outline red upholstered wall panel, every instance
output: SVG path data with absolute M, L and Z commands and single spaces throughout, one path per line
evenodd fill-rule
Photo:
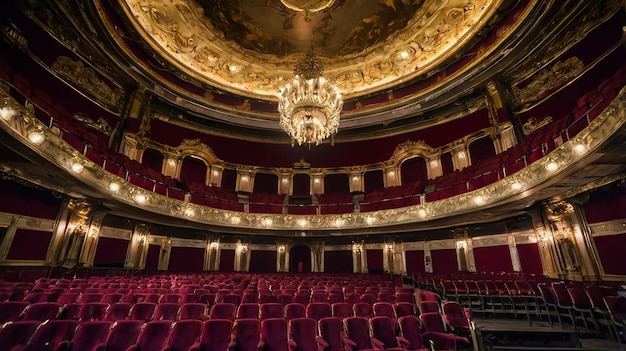
M 542 274 L 543 272 L 542 263 L 539 250 L 537 243 L 531 243 L 527 244 L 520 244 L 516 245 L 523 273 L 538 274 Z
M 104 237 L 99 237 L 94 259 L 94 265 L 108 265 L 119 267 L 123 267 L 125 261 L 129 243 L 130 240 Z
M 159 254 L 160 256 L 161 249 L 160 245 L 156 245 L 150 244 L 148 248 L 148 252 L 147 252 L 145 269 L 149 272 L 153 272 L 158 270 Z
M 305 197 L 310 195 L 310 178 L 308 174 L 295 174 L 293 178 L 293 196 L 303 196 Z
M 276 272 L 277 256 L 277 252 L 273 250 L 252 250 L 250 258 L 250 272 L 261 272 L 265 273 L 272 272 Z
M 341 274 L 348 274 L 353 273 L 354 267 L 353 269 L 352 251 L 348 250 L 343 250 L 339 251 L 324 251 L 324 270 L 326 273 Z
M 491 157 L 495 156 L 495 148 L 493 142 L 490 137 L 483 137 L 476 140 L 469 145 L 469 150 L 471 159 L 473 164 L 475 164 L 480 161 L 491 158 Z
M 624 262 L 624 249 L 626 246 L 626 233 L 620 234 L 594 237 L 595 244 L 603 267 L 606 274 L 626 275 L 626 265 Z
M 230 272 L 234 271 L 235 250 L 227 249 L 222 249 L 221 251 L 220 249 L 220 254 L 219 271 L 222 272 Z
M 0 197 L 3 201 L 0 201 L 0 211 L 10 213 L 30 216 L 38 218 L 55 219 L 59 210 L 61 204 L 61 200 L 54 198 L 49 191 L 35 189 L 24 186 L 9 180 L 0 180 Z
M 296 245 L 290 249 L 289 256 L 289 272 L 295 273 L 296 272 L 306 273 L 311 272 L 311 251 L 309 247 L 305 245 Z
M 174 272 L 198 272 L 203 270 L 205 250 L 204 248 L 188 247 L 172 247 L 171 249 L 168 270 Z
M 482 272 L 513 272 L 512 264 L 509 247 L 507 246 L 492 246 L 488 247 L 479 247 L 473 249 L 476 267 L 477 271 Z
M 382 170 L 377 170 L 373 171 L 366 171 L 363 177 L 364 184 L 364 188 L 365 192 L 370 192 L 377 189 L 383 189 L 384 187 L 383 174 Z
M 369 273 L 380 273 L 384 272 L 383 265 L 383 249 L 367 249 L 366 252 L 367 261 L 367 265 Z
M 266 173 L 256 173 L 254 178 L 253 193 L 274 194 L 278 194 L 278 176 L 274 174 Z
M 603 189 L 592 192 L 590 197 L 587 203 L 583 205 L 587 220 L 590 223 L 595 223 L 626 218 L 626 187 L 614 184 Z
M 327 194 L 347 193 L 350 192 L 349 178 L 347 174 L 342 174 L 336 173 L 338 174 L 329 174 L 324 177 L 324 193 Z
M 163 154 L 159 151 L 151 148 L 147 148 L 149 149 L 144 150 L 142 158 L 141 163 L 147 167 L 157 172 L 161 173 L 164 158 Z
M 49 244 L 52 237 L 52 232 L 39 231 L 26 229 L 17 229 L 12 243 L 7 256 L 7 260 L 45 260 Z
M 421 273 L 425 272 L 424 261 L 424 250 L 412 250 L 410 251 L 406 251 L 405 256 L 407 273 L 411 274 L 412 273 Z
M 235 191 L 236 187 L 237 174 L 236 170 L 232 169 L 224 169 L 223 173 L 222 174 L 222 179 L 221 188 L 228 190 Z
M 445 249 L 441 250 L 432 250 L 431 254 L 433 269 L 433 273 L 450 273 L 458 271 L 458 267 L 456 253 L 456 249 Z
M 203 161 L 187 156 L 182 161 L 180 173 L 180 180 L 186 183 L 190 183 L 205 184 L 206 179 L 207 167 Z
M 421 157 L 415 157 L 404 161 L 401 165 L 401 178 L 402 184 L 406 184 L 417 181 L 422 181 L 428 179 L 426 161 Z

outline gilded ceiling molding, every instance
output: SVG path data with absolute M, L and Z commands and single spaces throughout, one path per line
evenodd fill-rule
M 232 93 L 274 101 L 277 90 L 290 80 L 295 61 L 304 50 L 298 49 L 283 56 L 247 49 L 242 46 L 234 45 L 207 19 L 203 9 L 196 1 L 156 1 L 148 4 L 137 0 L 118 0 L 120 7 L 133 27 L 151 49 L 172 58 L 171 62 L 186 75 L 213 86 L 218 86 Z M 353 51 L 341 52 L 333 56 L 322 51 L 321 56 L 327 58 L 325 64 L 328 78 L 341 88 L 346 98 L 372 93 L 412 79 L 432 69 L 454 55 L 489 22 L 502 4 L 502 0 L 493 1 L 481 0 L 454 0 L 446 2 L 426 0 L 407 23 L 406 27 L 389 36 L 387 40 L 376 42 Z M 382 19 L 377 17 L 379 13 L 373 13 L 371 18 L 366 18 L 353 29 L 351 45 L 362 45 L 356 39 L 373 24 Z M 257 28 L 250 28 L 250 37 L 255 37 L 256 43 L 247 39 L 261 51 L 272 43 L 263 31 Z M 355 60 L 361 62 L 360 69 L 348 69 Z M 241 26 L 248 26 L 247 21 L 242 19 Z M 272 15 L 272 8 L 268 6 L 268 16 Z M 269 70 L 268 61 L 273 67 Z M 335 8 L 330 12 L 342 10 Z
M 75 61 L 66 56 L 60 56 L 52 63 L 52 69 L 81 88 L 116 110 L 118 110 L 123 94 L 122 90 L 118 88 L 113 89 L 107 85 L 105 81 L 91 68 L 84 66 L 83 62 L 79 60 Z
M 172 199 L 162 195 L 150 192 L 131 184 L 108 172 L 65 143 L 54 132 L 32 117 L 32 113 L 3 91 L 2 96 L 7 102 L 6 107 L 11 109 L 12 113 L 0 119 L 0 124 L 7 133 L 65 171 L 77 180 L 98 190 L 105 196 L 131 206 L 140 206 L 144 210 L 160 215 L 183 217 L 190 221 L 224 227 L 260 229 L 259 235 L 266 232 L 270 235 L 276 235 L 272 230 L 285 232 L 320 230 L 340 231 L 344 229 L 359 229 L 373 227 L 418 223 L 476 211 L 506 203 L 523 196 L 531 189 L 541 186 L 580 161 L 585 155 L 601 146 L 626 123 L 626 89 L 622 89 L 617 98 L 578 135 L 558 147 L 546 156 L 511 176 L 477 190 L 442 200 L 400 208 L 364 213 L 355 213 L 336 215 L 288 215 L 243 213 L 206 207 Z
M 112 129 L 108 122 L 104 118 L 100 117 L 95 121 L 88 116 L 84 113 L 76 113 L 71 117 L 75 120 L 81 123 L 85 126 L 89 128 L 94 129 L 108 136 L 111 136 Z
M 559 61 L 550 67 L 536 73 L 530 82 L 521 87 L 517 84 L 512 85 L 512 92 L 519 105 L 524 105 L 541 99 L 549 92 L 563 85 L 579 76 L 584 70 L 584 64 L 579 58 L 574 56 L 563 61 Z
M 420 140 L 416 141 L 412 140 L 408 140 L 403 143 L 398 145 L 394 151 L 389 161 L 399 166 L 403 161 L 416 156 L 421 156 L 425 157 L 430 156 L 437 154 L 440 149 L 435 149 L 426 144 L 424 140 Z
M 606 21 L 619 11 L 624 11 L 624 5 L 622 1 L 604 0 L 600 0 L 592 2 L 579 2 L 588 6 L 584 10 L 565 31 L 560 31 L 551 35 L 538 35 L 538 37 L 547 38 L 552 38 L 551 45 L 543 46 L 518 67 L 511 80 L 511 85 L 515 85 L 542 70 L 553 61 L 559 60 L 562 55 L 584 38 L 595 28 Z M 568 19 L 571 17 L 565 13 L 557 18 Z M 568 12 L 578 10 L 567 7 L 562 10 Z M 555 25 L 546 28 L 546 30 L 551 30 L 559 27 Z
M 538 121 L 535 116 L 530 118 L 523 124 L 522 128 L 524 135 L 528 135 L 540 128 L 547 125 L 553 121 L 553 118 L 550 116 L 548 116 L 543 119 L 540 121 Z

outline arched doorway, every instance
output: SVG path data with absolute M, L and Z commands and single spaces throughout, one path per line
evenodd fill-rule
M 290 249 L 289 256 L 289 273 L 307 273 L 311 272 L 311 251 L 309 247 L 305 245 L 295 245 Z

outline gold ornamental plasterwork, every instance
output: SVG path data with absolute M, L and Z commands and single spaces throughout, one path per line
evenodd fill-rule
M 518 103 L 522 105 L 543 98 L 546 93 L 565 84 L 578 76 L 584 71 L 584 63 L 577 57 L 571 57 L 563 61 L 556 62 L 552 67 L 544 69 L 536 74 L 532 81 L 523 87 L 519 87 L 517 84 L 512 86 L 512 91 Z
M 626 87 L 610 105 L 585 128 L 574 137 L 558 147 L 549 154 L 514 174 L 482 188 L 446 199 L 406 207 L 363 213 L 355 213 L 336 215 L 289 215 L 245 213 L 207 207 L 173 199 L 138 187 L 106 171 L 71 147 L 50 129 L 38 121 L 27 116 L 32 113 L 3 91 L 1 97 L 8 101 L 7 106 L 18 112 L 14 117 L 0 120 L 0 126 L 11 136 L 66 172 L 77 180 L 98 190 L 105 196 L 130 206 L 139 206 L 144 210 L 158 215 L 182 217 L 194 222 L 226 227 L 258 229 L 259 236 L 266 232 L 273 236 L 272 230 L 293 232 L 294 231 L 358 229 L 419 223 L 472 212 L 513 201 L 515 197 L 523 196 L 531 189 L 541 186 L 558 174 L 566 171 L 569 167 L 579 163 L 581 158 L 600 147 L 626 124 Z M 27 137 L 34 132 L 41 132 L 45 138 L 41 143 L 36 144 Z M 110 190 L 112 182 L 120 186 L 117 191 Z M 76 163 L 81 164 L 80 171 L 75 168 Z M 584 151 L 580 152 L 580 145 L 584 145 Z
M 552 122 L 553 120 L 552 116 L 548 116 L 546 117 L 540 121 L 538 121 L 536 117 L 532 117 L 528 119 L 528 121 L 523 124 L 522 128 L 524 135 L 528 135 L 535 131 L 536 130 Z
M 97 74 L 93 69 L 84 66 L 83 62 L 79 60 L 75 61 L 66 56 L 60 56 L 52 63 L 52 69 L 75 84 L 89 92 L 91 94 L 112 107 L 116 107 L 118 106 L 123 93 L 121 89 L 117 88 L 113 89 L 106 84 Z
M 71 117 L 76 121 L 80 122 L 87 127 L 99 131 L 108 136 L 112 133 L 112 128 L 109 124 L 104 118 L 100 117 L 95 121 L 88 116 L 84 113 L 76 113 Z
M 278 90 L 292 79 L 292 68 L 299 55 L 282 57 L 257 53 L 229 43 L 209 22 L 203 20 L 204 14 L 203 8 L 196 1 L 178 0 L 143 1 L 139 0 L 118 0 L 127 18 L 148 45 L 165 57 L 179 70 L 212 86 L 216 86 L 236 94 L 275 101 Z M 502 4 L 503 0 L 453 0 L 445 2 L 426 0 L 423 5 L 409 21 L 405 29 L 395 33 L 386 40 L 367 47 L 364 51 L 324 59 L 326 77 L 339 87 L 346 99 L 380 90 L 413 79 L 453 56 L 477 33 L 486 25 Z M 381 1 L 382 6 L 387 6 L 386 1 Z

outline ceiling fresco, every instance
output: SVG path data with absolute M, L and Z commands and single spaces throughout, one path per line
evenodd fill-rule
M 293 76 L 293 68 L 296 60 L 311 51 L 321 59 L 325 66 L 325 77 L 338 86 L 346 99 L 373 93 L 392 87 L 427 73 L 439 64 L 463 51 L 474 35 L 486 25 L 502 4 L 502 0 L 378 0 L 162 0 L 154 1 L 132 0 L 118 0 L 130 24 L 156 54 L 190 77 L 232 93 L 257 99 L 276 101 L 278 92 Z

